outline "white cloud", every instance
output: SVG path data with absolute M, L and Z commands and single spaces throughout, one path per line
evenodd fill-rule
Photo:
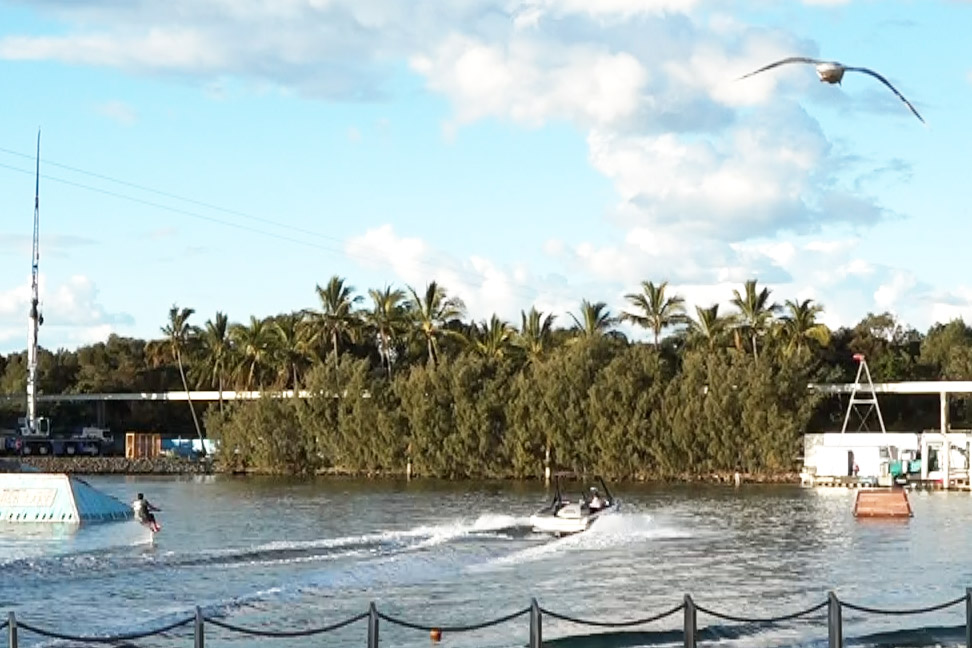
M 52 234 L 44 236 L 44 256 L 66 257 L 75 249 L 89 246 L 95 243 L 94 239 L 73 235 Z M 29 259 L 32 248 L 32 240 L 31 236 L 18 233 L 16 234 L 0 234 L 0 251 L 24 258 Z
M 463 124 L 489 116 L 498 116 L 531 126 L 540 125 L 552 118 L 567 118 L 582 124 L 606 124 L 632 115 L 639 109 L 641 101 L 640 91 L 647 81 L 649 73 L 637 59 L 625 52 L 612 52 L 604 47 L 579 46 L 565 47 L 519 38 L 505 45 L 488 44 L 465 36 L 453 36 L 435 48 L 431 54 L 412 57 L 412 68 L 425 77 L 429 88 L 452 98 L 456 108 L 456 122 Z
M 844 265 L 839 268 L 838 272 L 844 276 L 860 276 L 869 275 L 874 272 L 874 267 L 869 263 L 860 259 L 855 259 Z
M 572 14 L 585 14 L 589 16 L 612 16 L 622 18 L 630 18 L 639 14 L 660 14 L 670 12 L 689 12 L 700 3 L 696 0 L 603 0 L 593 3 L 582 0 L 526 0 L 521 6 L 560 16 Z
M 228 63 L 228 55 L 215 43 L 209 42 L 205 35 L 192 29 L 161 28 L 150 28 L 145 32 L 133 33 L 126 37 L 120 34 L 108 35 L 91 35 L 67 37 L 8 37 L 0 41 L 0 57 L 10 60 L 30 60 L 51 58 L 61 60 L 74 59 L 75 63 L 137 68 L 159 68 L 171 70 L 190 68 L 214 70 Z
M 11 320 L 23 318 L 25 323 L 29 309 L 30 297 L 30 286 L 28 282 L 22 285 L 16 286 L 0 293 L 0 322 L 8 322 Z
M 153 240 L 163 240 L 175 237 L 178 233 L 177 229 L 173 227 L 162 227 L 153 230 L 148 233 L 149 238 Z
M 819 83 L 811 69 L 781 71 L 736 82 L 738 76 L 788 54 L 817 55 L 818 46 L 782 29 L 756 28 L 723 11 L 722 3 L 699 0 L 471 0 L 467 2 L 358 0 L 256 1 L 193 0 L 69 3 L 41 0 L 35 4 L 57 14 L 66 26 L 58 36 L 9 36 L 0 38 L 0 58 L 57 60 L 115 67 L 144 74 L 175 73 L 213 89 L 232 77 L 324 97 L 357 98 L 379 96 L 384 76 L 405 60 L 431 91 L 446 98 L 454 109 L 446 130 L 491 117 L 535 128 L 553 121 L 567 121 L 586 136 L 590 165 L 612 183 L 618 199 L 600 242 L 548 240 L 541 251 L 570 270 L 569 278 L 535 276 L 528 266 L 507 267 L 484 255 L 457 260 L 432 249 L 419 237 L 398 235 L 390 225 L 370 230 L 348 242 L 346 252 L 367 266 L 389 273 L 388 281 L 421 286 L 434 278 L 465 298 L 476 320 L 496 312 L 512 320 L 533 302 L 559 314 L 576 307 L 580 295 L 611 300 L 615 310 L 642 279 L 669 280 L 696 303 L 727 302 L 733 287 L 754 276 L 785 298 L 812 295 L 843 316 L 902 304 L 922 286 L 918 280 L 865 261 L 858 252 L 860 240 L 828 236 L 832 231 L 875 224 L 887 215 L 885 207 L 859 190 L 880 168 L 850 168 L 844 154 L 797 101 L 820 96 L 832 104 L 847 100 L 839 90 Z M 85 326 L 106 325 L 92 285 L 72 280 L 48 304 Z M 353 142 L 362 135 L 354 126 L 346 134 Z
M 934 294 L 930 299 L 930 315 L 931 321 L 945 323 L 955 319 L 961 319 L 968 323 L 972 323 L 972 289 L 965 287 L 961 287 L 944 294 Z
M 880 285 L 874 294 L 874 300 L 879 309 L 896 312 L 899 302 L 905 294 L 915 287 L 917 283 L 915 277 L 910 273 L 903 271 L 895 271 L 889 281 Z
M 100 114 L 122 125 L 127 126 L 134 124 L 137 120 L 137 113 L 133 107 L 121 101 L 109 101 L 96 106 L 96 111 Z
M 523 263 L 507 267 L 482 257 L 472 256 L 466 259 L 458 259 L 434 250 L 420 238 L 400 236 L 390 224 L 368 230 L 347 242 L 345 251 L 380 276 L 390 270 L 393 276 L 383 279 L 387 284 L 404 288 L 406 283 L 421 293 L 427 283 L 434 280 L 446 288 L 449 294 L 461 297 L 467 305 L 469 319 L 478 321 L 490 318 L 494 313 L 515 325 L 519 325 L 520 313 L 534 305 L 543 312 L 553 313 L 563 320 L 569 311 L 576 311 L 581 299 L 578 291 L 590 290 L 588 297 L 601 300 L 603 293 L 596 283 L 571 285 L 557 276 L 538 276 Z
M 429 0 L 403 3 L 380 0 L 287 0 L 232 2 L 221 0 L 172 0 L 163 4 L 145 1 L 64 3 L 59 0 L 37 0 L 31 8 L 51 15 L 64 26 L 56 36 L 11 35 L 0 38 L 0 60 L 56 60 L 69 63 L 112 67 L 140 74 L 174 74 L 183 79 L 197 79 L 220 96 L 220 77 L 236 77 L 317 96 L 347 99 L 369 99 L 382 95 L 382 81 L 401 61 L 452 30 L 513 30 L 507 2 L 498 0 L 469 0 L 458 4 Z
M 84 276 L 76 275 L 61 284 L 49 285 L 45 274 L 40 274 L 41 313 L 44 319 L 39 336 L 40 345 L 46 348 L 57 348 L 68 344 L 72 346 L 103 340 L 111 333 L 133 324 L 132 316 L 122 313 L 109 313 L 99 301 L 97 289 L 91 280 Z M 0 343 L 9 348 L 26 348 L 30 294 L 30 284 L 26 281 L 22 284 L 0 292 Z

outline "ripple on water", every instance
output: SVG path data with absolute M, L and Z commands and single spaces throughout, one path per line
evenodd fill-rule
M 164 531 L 148 545 L 138 525 L 108 525 L 69 531 L 46 529 L 0 531 L 0 601 L 35 625 L 85 633 L 101 633 L 159 626 L 202 605 L 207 612 L 244 626 L 314 627 L 362 612 L 372 600 L 391 615 L 438 624 L 478 621 L 521 609 L 535 596 L 548 609 L 585 618 L 621 621 L 657 613 L 678 604 L 687 592 L 702 606 L 733 615 L 766 616 L 789 613 L 821 602 L 831 590 L 847 601 L 877 607 L 909 607 L 938 603 L 961 595 L 972 580 L 972 511 L 968 494 L 936 493 L 914 495 L 915 518 L 903 523 L 864 523 L 852 518 L 853 492 L 787 488 L 619 488 L 626 507 L 617 515 L 602 518 L 585 534 L 556 539 L 532 533 L 527 518 L 548 496 L 535 488 L 492 487 L 480 490 L 461 484 L 417 488 L 353 482 L 286 482 L 215 479 L 204 483 L 183 480 L 96 478 L 90 481 L 120 497 L 137 486 L 164 507 Z M 739 627 L 700 615 L 699 624 L 715 633 L 707 646 L 812 645 L 827 633 L 822 618 L 771 627 Z M 912 620 L 948 645 L 948 629 L 963 621 L 959 608 L 908 620 L 845 614 L 845 637 L 873 635 L 898 641 Z M 602 645 L 650 645 L 680 628 L 681 618 L 673 618 L 636 631 L 645 636 L 596 631 Z M 511 645 L 509 636 L 526 637 L 526 619 L 469 636 L 471 646 Z M 382 635 L 395 645 L 427 646 L 428 636 L 383 626 Z M 544 633 L 552 642 L 571 634 L 593 634 L 584 628 L 547 618 Z M 361 642 L 364 627 L 323 638 L 326 646 Z M 259 643 L 232 635 L 233 642 L 249 648 Z

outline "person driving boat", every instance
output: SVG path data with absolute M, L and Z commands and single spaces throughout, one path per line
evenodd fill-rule
M 600 497 L 599 493 L 596 487 L 591 487 L 590 492 L 590 497 L 588 501 L 588 507 L 592 510 L 597 510 L 604 507 L 608 503 L 604 499 Z

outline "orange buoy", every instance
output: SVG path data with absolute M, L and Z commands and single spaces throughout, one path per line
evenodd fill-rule
M 430 638 L 433 643 L 438 643 L 441 639 L 442 633 L 440 629 L 436 628 L 432 628 L 430 632 Z

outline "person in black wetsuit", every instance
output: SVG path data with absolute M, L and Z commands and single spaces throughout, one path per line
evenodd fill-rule
M 153 505 L 146 499 L 142 493 L 138 493 L 136 498 L 132 505 L 135 517 L 140 523 L 147 524 L 153 532 L 158 532 L 160 528 L 153 513 L 155 511 L 161 511 L 161 509 Z

